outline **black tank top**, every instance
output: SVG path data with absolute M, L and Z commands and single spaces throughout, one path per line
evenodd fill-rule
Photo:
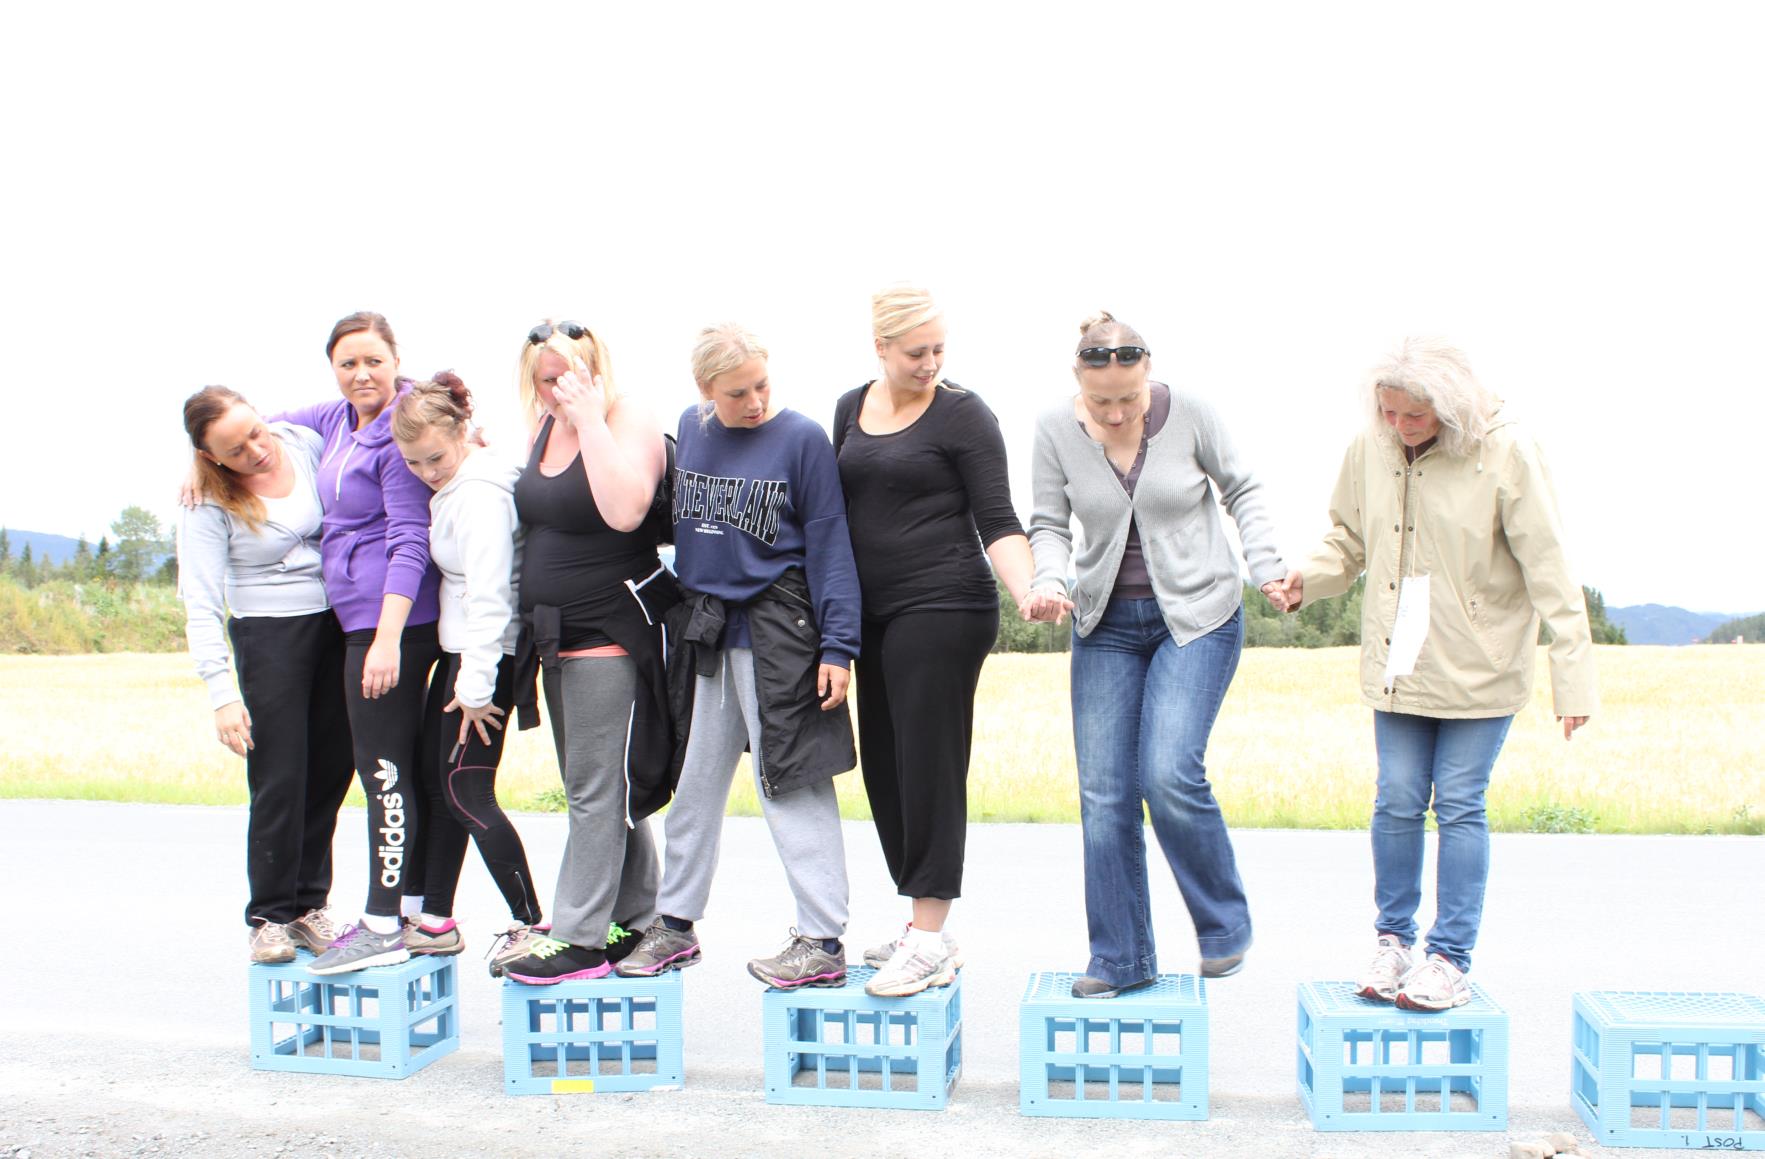
M 519 597 L 522 613 L 541 605 L 560 608 L 562 649 L 571 650 L 600 646 L 612 642 L 600 628 L 599 617 L 586 612 L 589 597 L 630 578 L 641 579 L 659 567 L 656 529 L 649 518 L 634 532 L 615 531 L 600 515 L 578 452 L 561 474 L 547 477 L 539 465 L 555 421 L 548 415 L 536 439 L 526 467 L 515 484 L 514 499 L 518 515 L 525 528 Z

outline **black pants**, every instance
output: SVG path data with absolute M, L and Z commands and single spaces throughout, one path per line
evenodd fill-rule
M 362 694 L 362 673 L 375 633 L 372 628 L 347 633 L 344 688 L 353 741 L 354 761 L 368 803 L 369 885 L 365 913 L 376 916 L 398 916 L 400 897 L 423 879 L 421 838 L 426 804 L 421 763 L 423 713 L 429 676 L 441 655 L 435 622 L 406 627 L 401 635 L 398 685 L 376 700 Z
M 904 613 L 888 620 L 864 619 L 856 689 L 860 750 L 865 786 L 885 858 L 899 893 L 905 897 L 951 899 L 960 896 L 966 833 L 966 789 L 973 725 L 973 704 L 981 667 L 998 633 L 997 611 L 929 611 Z
M 520 836 L 496 799 L 495 779 L 507 734 L 486 725 L 491 740 L 486 744 L 475 729 L 468 730 L 466 743 L 458 744 L 462 713 L 443 711 L 452 698 L 460 666 L 459 655 L 446 653 L 430 688 L 425 719 L 423 769 L 428 805 L 426 809 L 422 883 L 425 913 L 451 917 L 469 834 L 516 920 L 531 925 L 541 921 L 542 913 Z M 512 728 L 514 656 L 504 656 L 498 666 L 492 703 L 506 712 L 500 720 Z
M 228 624 L 242 698 L 250 718 L 254 746 L 245 760 L 250 802 L 247 831 L 247 870 L 250 898 L 244 914 L 248 925 L 284 924 L 326 904 L 332 881 L 331 849 L 338 811 L 349 786 L 354 765 L 343 689 L 344 639 L 333 614 L 327 611 L 300 616 L 232 618 Z

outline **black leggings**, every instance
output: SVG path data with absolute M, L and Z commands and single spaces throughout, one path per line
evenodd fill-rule
M 344 685 L 356 767 L 368 803 L 369 885 L 365 912 L 372 916 L 397 917 L 401 895 L 424 877 L 420 839 L 427 809 L 421 769 L 421 739 L 425 697 L 430 672 L 441 656 L 435 623 L 407 626 L 401 635 L 398 685 L 377 699 L 368 699 L 362 693 L 362 673 L 376 631 L 367 629 L 347 633 Z
M 245 758 L 250 804 L 247 831 L 247 869 L 250 897 L 244 914 L 248 925 L 286 924 L 327 902 L 332 880 L 332 844 L 338 811 L 350 784 L 354 765 L 343 689 L 344 639 L 333 614 L 328 611 L 296 616 L 232 618 L 228 625 L 243 704 L 250 716 L 253 747 Z
M 446 653 L 430 688 L 424 726 L 424 785 L 428 800 L 425 821 L 423 889 L 425 913 L 451 917 L 469 833 L 516 921 L 531 925 L 541 922 L 542 913 L 520 836 L 496 800 L 495 781 L 506 733 L 486 725 L 491 739 L 487 745 L 473 728 L 463 746 L 457 742 L 462 715 L 459 711 L 443 712 L 452 697 L 461 662 L 456 654 Z M 506 712 L 499 720 L 511 728 L 513 657 L 504 656 L 498 666 L 492 703 Z
M 856 701 L 864 782 L 886 862 L 901 896 L 950 900 L 960 896 L 966 833 L 966 787 L 972 737 L 973 705 L 981 667 L 998 633 L 997 611 L 925 611 L 903 613 L 889 620 L 864 619 L 856 675 Z

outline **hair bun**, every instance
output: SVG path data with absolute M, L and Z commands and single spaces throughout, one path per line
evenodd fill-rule
M 1115 317 L 1107 311 L 1100 310 L 1080 323 L 1081 338 L 1096 327 L 1108 323 L 1112 323 L 1116 321 Z
M 446 369 L 436 373 L 432 379 L 435 384 L 446 389 L 453 402 L 461 409 L 464 417 L 470 417 L 472 410 L 471 394 L 462 379 L 451 369 Z

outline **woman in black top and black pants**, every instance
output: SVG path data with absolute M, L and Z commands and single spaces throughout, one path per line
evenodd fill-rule
M 615 392 L 605 346 L 585 326 L 567 321 L 542 323 L 530 331 L 520 364 L 522 393 L 537 427 L 528 463 L 513 492 L 524 533 L 519 596 L 525 654 L 537 653 L 544 666 L 543 686 L 568 803 L 569 827 L 548 937 L 530 937 L 528 954 L 505 965 L 506 976 L 530 985 L 604 976 L 653 917 L 659 877 L 654 843 L 646 818 L 667 801 L 671 742 L 661 624 L 664 612 L 680 600 L 678 587 L 657 557 L 656 546 L 670 513 L 654 503 L 666 465 L 665 441 L 653 415 Z
M 913 899 L 912 922 L 899 940 L 867 951 L 865 961 L 879 969 L 866 988 L 879 997 L 904 995 L 952 982 L 962 958 L 943 926 L 952 900 L 960 894 L 966 825 L 966 790 L 975 692 L 981 667 L 998 633 L 998 598 L 982 547 L 1015 600 L 1025 600 L 1033 570 L 1027 539 L 1010 501 L 1003 441 L 996 418 L 978 396 L 940 380 L 945 335 L 940 310 L 925 290 L 894 286 L 873 297 L 873 332 L 884 376 L 841 397 L 832 426 L 863 599 L 863 634 L 856 672 L 860 751 L 866 788 L 887 862 L 900 894 Z

